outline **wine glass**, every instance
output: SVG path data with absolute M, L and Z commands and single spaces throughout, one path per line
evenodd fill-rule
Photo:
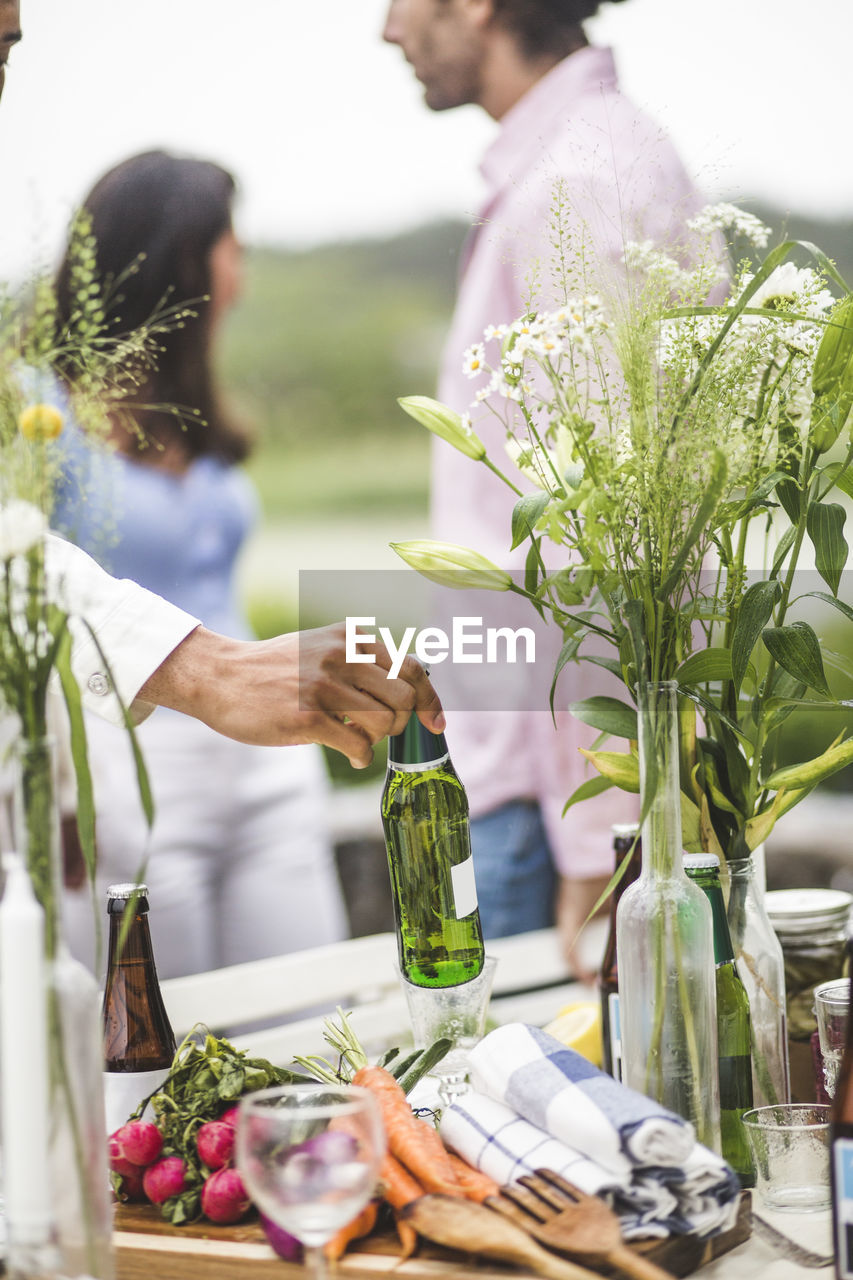
M 376 1099 L 363 1087 L 324 1085 L 279 1086 L 249 1094 L 240 1103 L 236 1140 L 237 1166 L 249 1193 L 262 1212 L 304 1245 L 306 1265 L 313 1267 L 315 1280 L 324 1280 L 327 1264 L 321 1247 L 363 1209 L 373 1195 L 386 1145 L 384 1130 Z
M 442 1038 L 451 1039 L 451 1046 L 446 1055 L 428 1073 L 438 1079 L 438 1094 L 443 1105 L 449 1106 L 455 1098 L 468 1091 L 467 1077 L 469 1053 L 484 1035 L 488 1008 L 497 964 L 496 958 L 485 956 L 481 973 L 474 979 L 448 987 L 420 987 L 401 978 L 416 1044 L 427 1046 Z

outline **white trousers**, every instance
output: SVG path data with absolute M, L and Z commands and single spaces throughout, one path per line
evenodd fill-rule
M 225 739 L 197 720 L 160 708 L 137 730 L 154 796 L 157 816 L 150 834 L 143 817 L 127 733 L 90 716 L 86 718 L 96 799 L 98 864 L 97 910 L 104 923 L 106 885 L 136 879 L 140 872 L 149 888 L 150 926 L 159 977 L 172 977 L 336 941 L 347 935 L 346 917 L 327 827 L 330 786 L 319 746 L 256 747 Z M 74 954 L 94 968 L 95 948 L 91 893 L 89 888 L 64 894 L 65 933 Z

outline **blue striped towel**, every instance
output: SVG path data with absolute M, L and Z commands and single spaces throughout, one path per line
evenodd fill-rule
M 501 1102 L 535 1126 L 589 1158 L 613 1174 L 628 1177 L 635 1166 L 662 1168 L 681 1166 L 694 1149 L 695 1135 L 691 1124 L 637 1092 L 627 1088 L 540 1029 L 519 1023 L 502 1025 L 483 1039 L 470 1053 L 470 1080 L 475 1089 L 496 1101 Z
M 721 1158 L 696 1143 L 683 1166 L 652 1169 L 632 1168 L 629 1173 L 616 1174 L 527 1121 L 505 1105 L 471 1089 L 443 1111 L 440 1128 L 444 1142 L 502 1186 L 544 1167 L 555 1171 L 586 1193 L 600 1196 L 619 1214 L 623 1239 L 689 1233 L 706 1236 L 728 1229 L 736 1218 L 740 1186 L 735 1176 Z

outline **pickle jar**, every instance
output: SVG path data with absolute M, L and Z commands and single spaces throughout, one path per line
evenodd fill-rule
M 766 894 L 766 908 L 783 951 L 787 1002 L 787 1019 L 791 1065 L 791 1088 L 793 1101 L 814 1101 L 815 1085 L 811 1040 L 817 1029 L 814 1007 L 814 989 L 823 982 L 844 976 L 846 954 L 845 947 L 853 896 L 843 891 L 809 888 L 771 891 Z

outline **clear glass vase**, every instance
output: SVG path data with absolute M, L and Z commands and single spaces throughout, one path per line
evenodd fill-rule
M 617 950 L 619 957 L 619 988 L 624 1082 L 691 1121 L 700 1142 L 720 1151 L 720 1113 L 717 1056 L 715 973 L 711 909 L 704 894 L 685 874 L 682 861 L 676 682 L 666 682 L 638 687 L 640 778 L 644 818 L 642 868 L 639 879 L 624 892 L 617 909 Z
M 749 996 L 751 1025 L 754 1106 L 776 1105 L 790 1101 L 785 974 L 782 948 L 765 908 L 759 857 L 753 856 L 745 859 L 729 859 L 721 866 L 721 882 L 727 902 L 727 916 L 739 974 Z
M 62 940 L 61 916 L 60 829 L 55 776 L 55 743 L 51 737 L 21 738 L 17 744 L 16 839 L 25 856 L 34 890 L 45 911 L 45 938 L 47 973 L 50 1138 L 46 1176 L 50 1186 L 53 1212 L 53 1244 L 58 1252 L 57 1272 L 64 1278 L 91 1277 L 95 1280 L 113 1280 L 114 1260 L 103 1096 L 99 993 L 94 979 L 69 953 Z M 8 1258 L 9 1270 L 14 1271 L 14 1258 Z

